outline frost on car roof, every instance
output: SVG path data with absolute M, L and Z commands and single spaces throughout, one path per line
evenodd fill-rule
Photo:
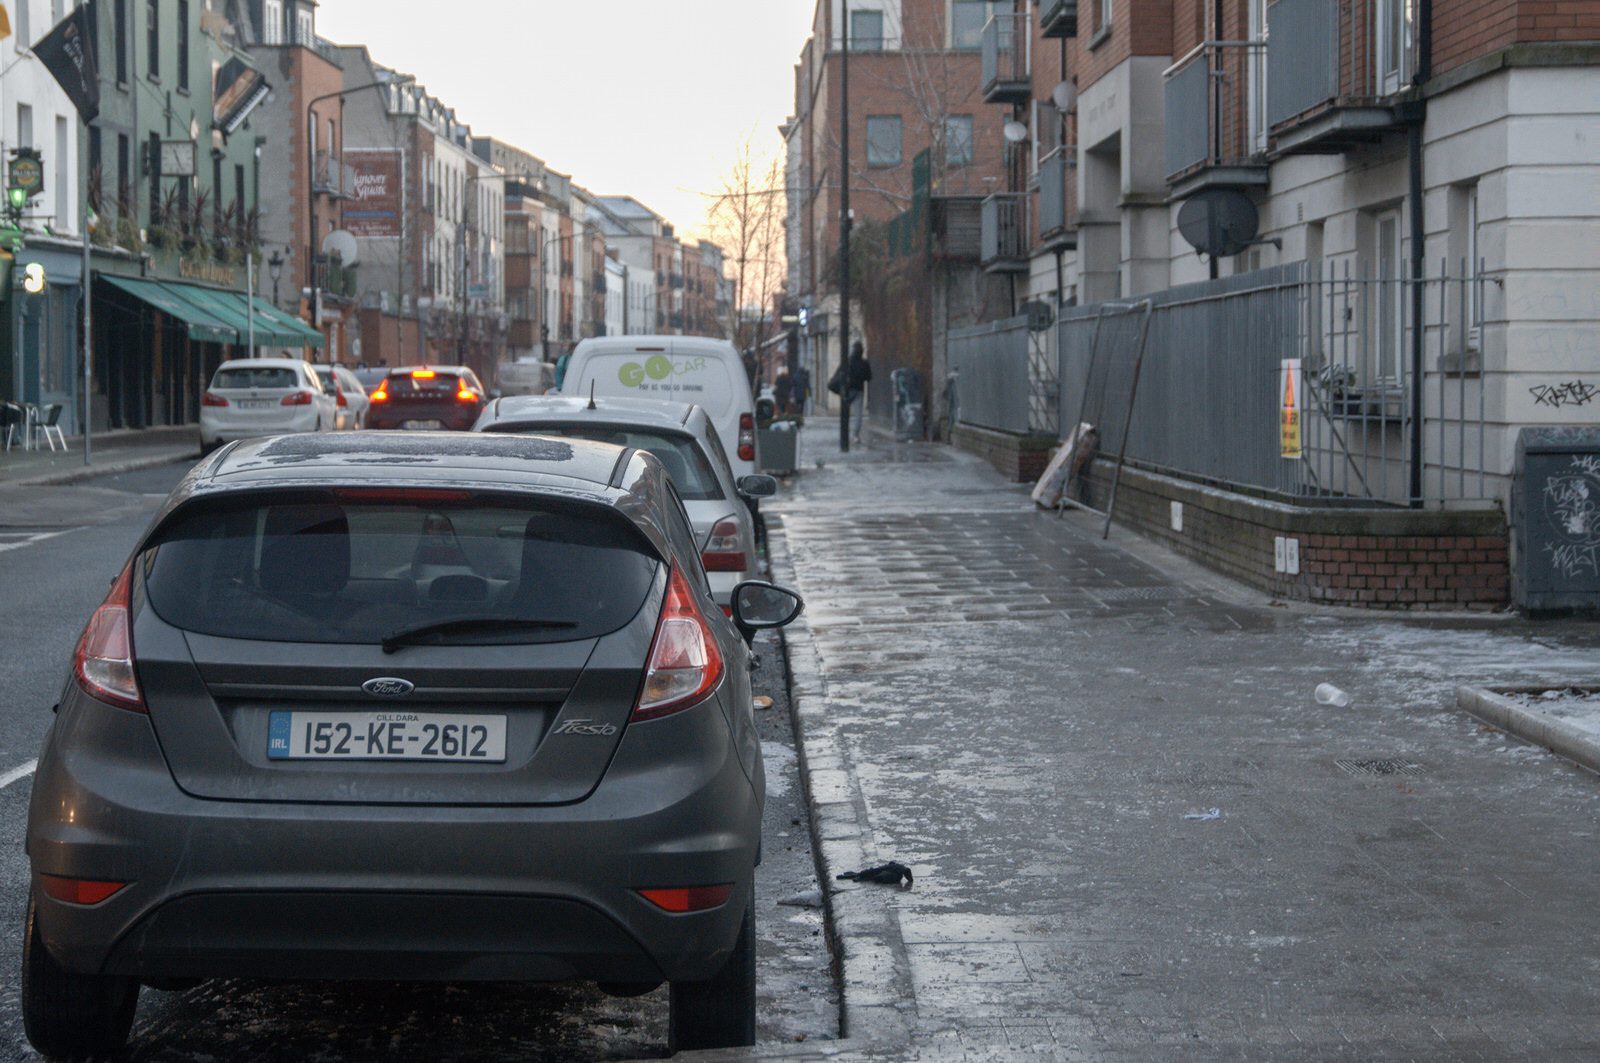
M 524 435 L 491 435 L 460 433 L 355 432 L 291 435 L 240 445 L 216 472 L 223 474 L 279 467 L 336 466 L 457 468 L 467 466 L 508 471 L 542 472 L 603 484 L 609 482 L 621 455 L 621 449 L 607 444 Z

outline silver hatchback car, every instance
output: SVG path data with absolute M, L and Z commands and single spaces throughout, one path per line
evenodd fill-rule
M 47 1056 L 114 1053 L 129 1033 L 140 985 L 235 976 L 295 979 L 594 980 L 613 993 L 636 994 L 670 981 L 672 1049 L 748 1045 L 755 1033 L 753 870 L 759 855 L 764 778 L 747 665 L 753 632 L 789 622 L 802 606 L 793 593 L 758 582 L 737 589 L 731 621 L 714 604 L 695 535 L 664 465 L 646 451 L 578 440 L 442 433 L 338 433 L 231 444 L 194 469 L 168 500 L 84 630 L 37 769 L 26 838 L 32 873 L 20 993 L 27 1036 Z
M 753 501 L 776 493 L 776 480 L 757 473 L 736 478 L 715 427 L 706 411 L 698 405 L 660 400 L 554 395 L 499 398 L 485 407 L 473 430 L 496 433 L 528 433 L 605 442 L 648 450 L 662 462 L 677 487 L 697 537 L 716 601 L 727 611 L 731 606 L 733 588 L 747 580 L 758 578 L 760 567 Z

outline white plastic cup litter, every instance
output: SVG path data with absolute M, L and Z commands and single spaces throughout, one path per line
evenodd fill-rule
M 1350 695 L 1334 685 L 1325 682 L 1320 684 L 1315 688 L 1314 695 L 1317 703 L 1323 705 L 1329 705 L 1339 708 L 1349 707 L 1351 700 Z

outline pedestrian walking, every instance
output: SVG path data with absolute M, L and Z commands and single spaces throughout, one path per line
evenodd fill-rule
M 774 397 L 778 415 L 787 416 L 793 412 L 792 396 L 792 379 L 786 369 L 780 369 L 774 381 L 773 388 Z
M 846 395 L 847 406 L 852 406 L 852 431 L 853 441 L 859 443 L 861 439 L 866 387 L 872 378 L 872 370 L 869 362 L 865 355 L 862 342 L 858 340 L 853 344 L 846 374 L 848 385 Z
M 803 417 L 808 417 L 811 413 L 811 377 L 808 369 L 803 366 L 798 366 L 791 377 L 793 398 L 793 404 L 796 412 Z

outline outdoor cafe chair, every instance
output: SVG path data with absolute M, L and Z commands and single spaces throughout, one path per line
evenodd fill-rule
M 35 410 L 32 429 L 34 436 L 34 448 L 38 448 L 38 437 L 41 433 L 54 453 L 58 446 L 64 451 L 68 449 L 59 422 L 64 407 L 58 403 Z
M 26 448 L 27 442 L 26 433 L 29 419 L 23 407 L 13 402 L 0 403 L 0 428 L 4 434 L 4 447 L 8 452 L 12 447 L 14 439 L 20 433 Z

